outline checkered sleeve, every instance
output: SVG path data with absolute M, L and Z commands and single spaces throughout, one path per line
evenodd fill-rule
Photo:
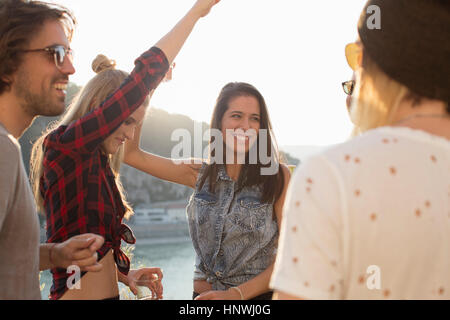
M 100 106 L 68 126 L 61 135 L 59 135 L 57 143 L 67 149 L 90 153 L 94 151 L 106 138 L 119 128 L 122 123 L 137 109 L 141 106 L 151 90 L 155 89 L 164 77 L 169 67 L 168 61 L 163 51 L 156 47 L 153 47 L 138 58 L 135 62 L 135 67 L 131 73 L 124 81 L 119 88 L 100 104 Z

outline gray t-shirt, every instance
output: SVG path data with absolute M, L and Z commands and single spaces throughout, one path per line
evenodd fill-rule
M 41 299 L 39 280 L 39 222 L 29 182 L 24 167 L 19 144 L 15 138 L 0 124 L 0 300 L 14 299 L 27 300 Z

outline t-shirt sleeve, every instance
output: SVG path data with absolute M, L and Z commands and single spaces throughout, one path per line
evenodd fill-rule
M 298 169 L 291 181 L 285 201 L 278 253 L 270 286 L 274 289 L 304 299 L 341 299 L 343 292 L 342 286 L 343 282 L 342 226 L 342 200 L 342 190 L 335 168 L 322 156 L 314 156 Z
M 15 146 L 11 140 L 4 136 L 0 136 L 0 146 L 3 154 L 0 157 L 0 178 L 1 176 L 0 185 L 0 231 L 2 228 L 4 222 L 15 199 L 18 175 L 20 167 L 21 156 L 16 145 Z

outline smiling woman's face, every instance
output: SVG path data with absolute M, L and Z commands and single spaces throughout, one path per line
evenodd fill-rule
M 235 153 L 239 151 L 247 152 L 256 140 L 260 127 L 260 107 L 257 99 L 252 96 L 240 96 L 231 99 L 228 105 L 228 108 L 223 117 L 221 122 L 222 134 L 224 138 L 227 149 L 231 149 Z
M 107 154 L 115 154 L 119 149 L 125 142 L 127 140 L 132 140 L 134 136 L 135 130 L 138 125 L 141 124 L 144 118 L 146 110 L 146 106 L 142 105 L 124 121 L 120 127 L 103 142 L 101 147 L 103 151 Z

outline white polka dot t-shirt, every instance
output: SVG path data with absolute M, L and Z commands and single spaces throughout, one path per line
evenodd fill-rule
M 301 298 L 312 299 L 450 299 L 450 141 L 424 132 L 403 127 L 383 127 L 369 131 L 348 142 L 333 148 L 311 158 L 298 168 L 291 181 L 286 198 L 278 253 L 271 284 L 272 288 Z

